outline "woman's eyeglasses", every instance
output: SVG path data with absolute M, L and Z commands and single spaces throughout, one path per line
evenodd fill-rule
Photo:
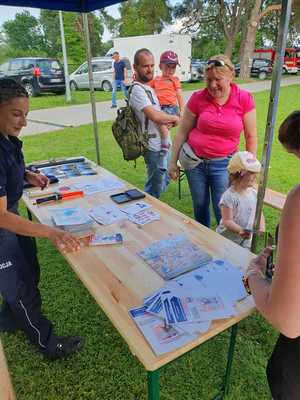
M 217 60 L 213 59 L 208 61 L 207 60 L 206 68 L 209 69 L 211 67 L 223 67 L 227 66 L 231 71 L 232 69 L 232 67 L 224 62 L 223 60 Z

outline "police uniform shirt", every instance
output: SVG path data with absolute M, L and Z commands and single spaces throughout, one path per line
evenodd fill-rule
M 0 197 L 7 196 L 7 209 L 12 208 L 18 201 L 21 197 L 23 192 L 25 169 L 24 159 L 22 151 L 22 142 L 17 137 L 9 136 L 7 138 L 2 134 L 0 134 Z

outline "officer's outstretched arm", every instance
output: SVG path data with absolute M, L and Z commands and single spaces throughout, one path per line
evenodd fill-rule
M 80 242 L 74 237 L 67 232 L 42 224 L 30 221 L 7 210 L 7 199 L 5 195 L 0 198 L 0 228 L 5 229 L 13 233 L 26 236 L 37 237 L 44 237 L 50 240 L 58 247 L 62 250 L 70 251 L 74 251 L 80 249 Z

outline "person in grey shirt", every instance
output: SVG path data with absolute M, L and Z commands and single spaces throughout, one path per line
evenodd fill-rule
M 143 131 L 147 130 L 149 135 L 149 147 L 144 156 L 147 169 L 147 179 L 145 185 L 145 191 L 154 197 L 159 198 L 161 193 L 165 190 L 169 181 L 167 170 L 167 165 L 162 165 L 164 162 L 165 155 L 161 153 L 161 141 L 159 125 L 166 125 L 170 127 L 177 125 L 180 118 L 176 115 L 169 115 L 161 110 L 157 97 L 153 89 L 147 84 L 153 79 L 154 73 L 154 58 L 152 53 L 148 49 L 144 48 L 139 50 L 135 53 L 134 60 L 135 80 L 132 87 L 129 98 L 129 103 L 140 123 Z

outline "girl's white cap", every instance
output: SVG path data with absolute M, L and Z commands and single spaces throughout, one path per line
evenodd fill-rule
M 234 174 L 239 172 L 246 171 L 257 173 L 259 173 L 261 169 L 261 164 L 254 156 L 251 152 L 245 151 L 240 151 L 236 153 L 235 153 L 230 161 L 228 166 L 228 170 L 230 174 Z

